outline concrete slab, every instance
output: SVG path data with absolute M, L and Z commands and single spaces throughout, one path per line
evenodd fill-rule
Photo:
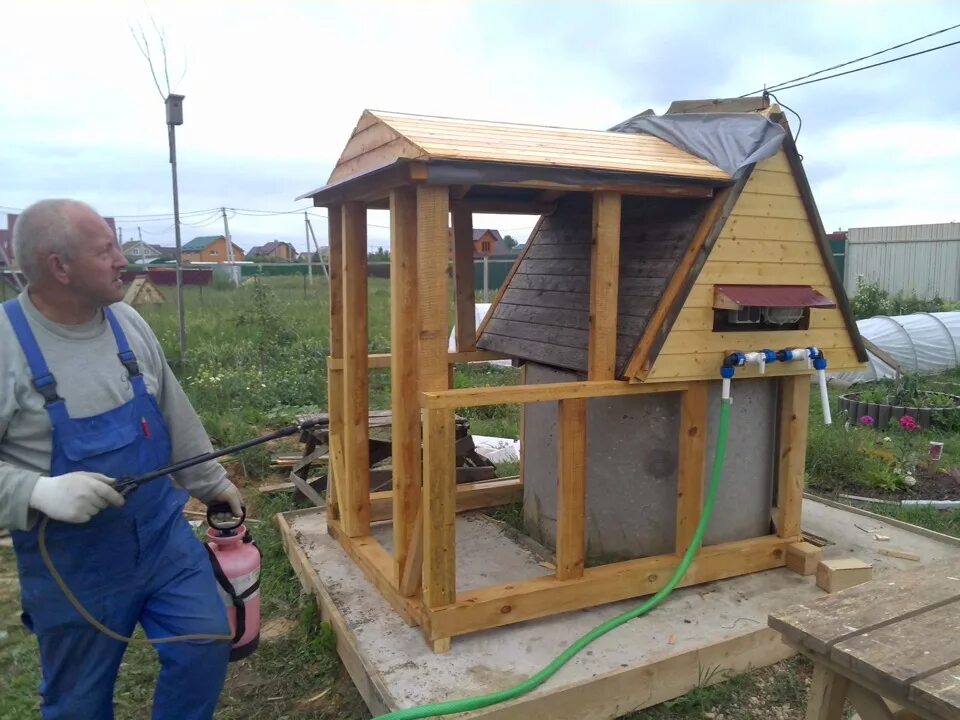
M 682 695 L 700 684 L 720 681 L 729 674 L 776 662 L 793 654 L 767 626 L 767 616 L 773 610 L 822 595 L 811 577 L 802 577 L 784 568 L 679 590 L 648 615 L 634 620 L 593 643 L 544 685 L 525 697 L 470 715 L 483 718 L 548 717 L 557 720 L 609 719 Z M 639 601 L 627 601 L 456 638 L 449 653 L 438 655 L 429 650 L 418 628 L 407 626 L 328 534 L 321 510 L 287 513 L 285 539 L 289 556 L 305 587 L 316 594 L 325 620 L 333 624 L 341 657 L 373 714 L 502 690 L 538 672 L 575 639 L 597 625 L 637 605 Z M 874 563 L 875 576 L 932 562 L 958 550 L 953 539 L 913 531 L 908 527 L 807 499 L 804 503 L 804 530 L 827 541 L 824 558 L 856 557 Z M 457 517 L 458 590 L 535 577 L 551 572 L 540 563 L 546 560 L 515 541 L 500 524 L 477 512 Z M 896 548 L 921 555 L 920 563 L 879 555 L 881 548 Z M 382 523 L 373 533 L 389 548 L 390 526 Z M 888 542 L 875 541 L 874 533 L 890 536 Z

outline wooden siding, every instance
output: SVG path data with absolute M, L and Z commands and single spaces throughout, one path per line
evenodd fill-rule
M 602 170 L 719 181 L 729 180 L 730 176 L 719 168 L 652 135 L 573 129 L 411 115 L 368 110 L 364 112 L 341 155 L 328 181 L 330 185 L 388 166 L 401 159 L 438 159 L 480 161 Z
M 781 150 L 777 155 L 759 164 L 749 179 L 710 256 L 685 303 L 646 381 L 716 379 L 724 355 L 733 350 L 815 345 L 823 349 L 831 370 L 861 367 L 840 309 L 816 309 L 811 311 L 810 329 L 802 331 L 713 332 L 713 286 L 718 283 L 743 284 L 809 284 L 834 301 L 836 297 L 785 153 Z M 772 375 L 796 372 L 801 365 L 790 366 L 771 365 L 766 372 Z M 751 367 L 740 372 L 752 375 L 757 371 Z
M 544 219 L 483 329 L 477 344 L 482 349 L 498 351 L 519 358 L 584 373 L 588 369 L 589 301 L 591 255 L 591 207 L 586 197 L 575 197 L 562 202 L 554 214 Z M 710 200 L 659 199 L 624 197 L 622 210 L 617 339 L 617 375 L 621 373 L 646 326 L 647 321 L 705 211 Z

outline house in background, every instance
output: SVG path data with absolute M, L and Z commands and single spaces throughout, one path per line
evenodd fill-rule
M 476 258 L 486 256 L 511 254 L 512 250 L 508 247 L 499 231 L 495 229 L 473 229 L 474 256 Z
M 289 262 L 297 261 L 299 254 L 295 247 L 290 242 L 274 240 L 264 245 L 252 247 L 249 253 L 250 259 L 274 258 Z
M 228 261 L 227 240 L 222 234 L 218 236 L 205 236 L 197 237 L 182 246 L 183 262 L 202 262 L 223 263 Z M 245 255 L 244 250 L 234 243 L 232 243 L 234 261 L 244 260 Z
M 121 250 L 128 262 L 136 264 L 146 264 L 161 257 L 161 252 L 158 248 L 154 246 L 139 240 L 127 241 L 121 245 Z

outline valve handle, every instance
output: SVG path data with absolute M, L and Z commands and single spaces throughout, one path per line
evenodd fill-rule
M 245 505 L 241 505 L 241 514 L 238 519 L 234 514 L 228 503 L 221 502 L 212 504 L 207 507 L 206 519 L 209 526 L 218 530 L 232 530 L 242 525 L 246 517 L 246 509 Z

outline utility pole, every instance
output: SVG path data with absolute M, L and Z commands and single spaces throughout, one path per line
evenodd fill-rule
M 308 271 L 309 281 L 312 287 L 313 282 L 312 259 L 312 254 L 310 240 L 310 226 L 307 211 L 304 211 L 305 227 L 305 238 L 307 253 Z
M 140 226 L 137 227 L 138 234 L 138 238 L 141 243 L 142 243 L 142 231 Z
M 227 260 L 231 279 L 236 287 L 239 285 L 238 269 L 236 268 L 232 240 L 229 229 L 227 216 L 225 208 L 223 206 L 221 209 L 224 226 L 224 234 L 226 245 Z
M 306 223 L 311 236 L 312 236 L 317 255 L 326 279 L 329 284 L 329 273 L 326 262 L 319 248 L 318 242 L 310 220 L 307 217 Z
M 118 242 L 122 247 L 123 243 L 123 240 L 122 227 L 118 226 L 118 234 L 119 234 L 118 238 Z
M 177 167 L 175 135 L 175 126 L 183 124 L 182 103 L 185 96 L 169 93 L 165 100 L 172 179 L 172 186 L 175 224 L 176 268 L 178 327 L 180 363 L 184 364 L 186 357 L 185 319 L 183 287 L 181 234 L 180 225 Z

